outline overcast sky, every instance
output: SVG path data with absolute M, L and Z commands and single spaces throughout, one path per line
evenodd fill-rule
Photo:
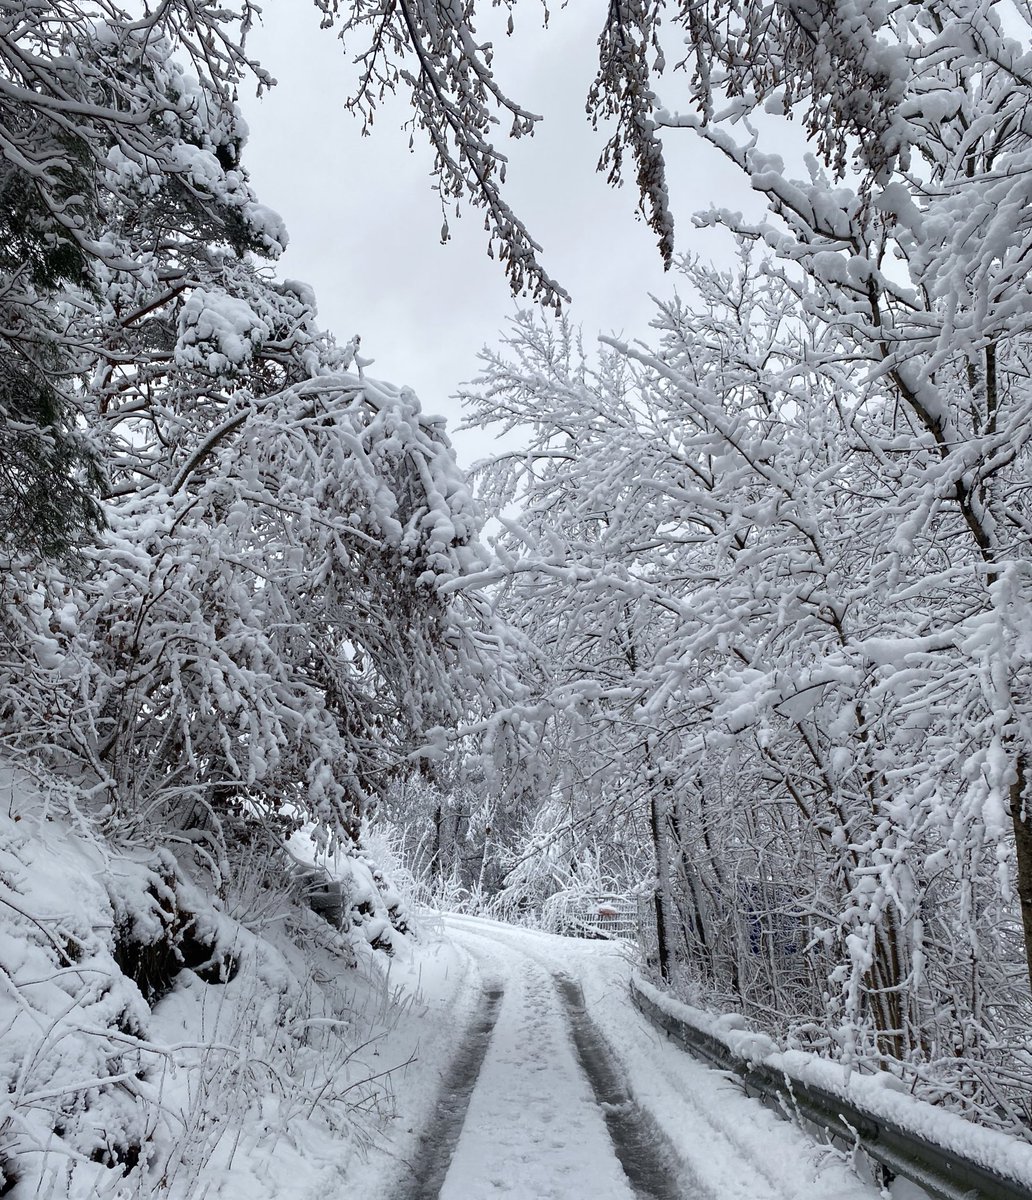
M 499 263 L 487 259 L 482 217 L 471 207 L 451 227 L 451 241 L 440 245 L 441 209 L 430 183 L 431 153 L 418 138 L 410 154 L 402 104 L 384 107 L 371 137 L 361 137 L 359 121 L 343 110 L 355 74 L 335 33 L 319 29 L 318 12 L 309 4 L 272 4 L 249 46 L 280 83 L 261 99 L 241 97 L 251 134 L 245 159 L 259 198 L 284 217 L 292 242 L 278 269 L 282 277 L 304 280 L 315 287 L 322 324 L 343 340 L 361 333 L 363 355 L 376 359 L 368 374 L 414 387 L 427 411 L 444 413 L 461 460 L 467 464 L 491 451 L 486 435 L 456 432 L 462 414 L 453 393 L 476 374 L 478 349 L 495 343 L 516 306 Z M 670 295 L 677 277 L 663 272 L 651 231 L 637 218 L 633 181 L 618 191 L 607 186 L 594 168 L 605 138 L 589 129 L 584 100 L 595 69 L 596 41 L 605 5 L 579 2 L 576 10 L 559 10 L 542 32 L 541 9 L 529 2 L 517 11 L 516 35 L 497 38 L 495 70 L 510 95 L 545 118 L 533 138 L 510 144 L 509 200 L 544 249 L 544 266 L 574 297 L 568 313 L 591 336 L 602 330 L 632 337 L 645 334 L 652 309 L 648 294 Z M 668 135 L 667 153 L 679 249 L 726 263 L 731 242 L 722 233 L 695 230 L 690 214 L 714 203 L 747 206 L 749 195 L 731 168 L 687 131 Z M 668 79 L 670 107 L 676 107 L 677 76 Z

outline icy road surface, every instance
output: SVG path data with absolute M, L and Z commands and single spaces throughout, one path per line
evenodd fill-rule
M 399 1120 L 394 1142 L 367 1165 L 379 1178 L 362 1178 L 362 1194 L 389 1200 L 794 1200 L 875 1200 L 879 1190 L 859 1180 L 841 1154 L 826 1149 L 745 1096 L 726 1077 L 701 1065 L 662 1038 L 631 1004 L 626 986 L 630 968 L 618 944 L 555 937 L 481 919 L 448 916 L 435 966 L 415 966 L 426 1004 L 424 1043 L 416 1062 L 398 1082 Z

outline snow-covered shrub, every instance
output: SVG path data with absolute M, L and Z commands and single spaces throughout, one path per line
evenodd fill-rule
M 115 913 L 103 881 L 110 861 L 104 845 L 64 802 L 70 793 L 54 783 L 38 790 L 5 765 L 0 776 L 6 803 L 0 811 L 0 937 L 3 949 L 0 971 L 0 1075 L 5 1100 L 0 1128 L 0 1153 L 7 1164 L 5 1171 L 28 1195 L 49 1171 L 62 1173 L 71 1181 L 95 1177 L 99 1168 L 130 1170 L 148 1162 L 150 1127 L 157 1096 L 150 1073 L 159 1057 L 147 1041 L 150 1013 L 140 990 L 120 970 L 115 958 Z
M 156 851 L 152 859 L 146 860 L 127 878 L 112 870 L 108 880 L 108 891 L 114 916 L 113 956 L 122 973 L 134 982 L 151 1007 L 173 988 L 178 973 L 188 968 L 206 983 L 225 983 L 236 973 L 237 964 L 232 951 L 220 942 L 227 934 L 212 917 L 209 900 L 192 888 L 197 911 L 191 911 L 178 864 L 167 851 Z
M 300 893 L 310 907 L 333 926 L 349 934 L 353 930 L 374 949 L 393 953 L 399 938 L 414 933 L 413 921 L 405 898 L 394 882 L 394 871 L 385 872 L 383 865 L 368 852 L 370 836 L 366 828 L 360 845 L 338 843 L 320 846 L 316 830 L 310 826 L 296 832 L 287 842 L 287 851 L 295 863 L 294 877 Z M 375 848 L 387 857 L 383 842 Z
M 383 955 L 372 951 L 374 926 L 336 930 L 299 902 L 285 859 L 269 853 L 276 831 L 229 849 L 216 896 L 211 876 L 193 860 L 150 848 L 115 844 L 84 811 L 83 792 L 25 759 L 0 765 L 0 1081 L 6 1098 L 0 1113 L 0 1163 L 5 1187 L 14 1197 L 187 1196 L 218 1188 L 226 1171 L 268 1170 L 275 1150 L 277 1170 L 304 1166 L 299 1135 L 357 1147 L 368 1121 L 391 1105 L 384 1065 L 365 1058 L 375 1051 L 375 1024 L 389 1018 Z M 353 861 L 347 871 L 377 897 L 383 938 L 401 938 L 386 917 L 396 901 L 368 863 Z
M 633 897 L 652 882 L 647 874 L 643 879 L 640 863 L 622 853 L 615 839 L 608 845 L 587 835 L 596 818 L 604 820 L 604 814 L 591 814 L 593 797 L 583 796 L 583 812 L 574 815 L 564 797 L 554 795 L 533 814 L 521 836 L 499 850 L 502 884 L 485 902 L 488 911 L 501 919 L 533 925 L 554 932 L 568 932 L 572 923 L 567 917 L 575 912 L 586 913 L 598 905 L 603 897 Z

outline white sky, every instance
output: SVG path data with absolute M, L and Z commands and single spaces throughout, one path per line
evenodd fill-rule
M 259 101 L 251 95 L 240 98 L 252 133 L 244 158 L 260 200 L 283 215 L 292 241 L 278 274 L 310 283 L 317 293 L 321 322 L 342 341 L 359 332 L 364 356 L 376 359 L 368 374 L 414 387 L 427 411 L 445 413 L 460 458 L 466 465 L 492 451 L 488 434 L 456 432 L 462 414 L 453 393 L 476 374 L 478 349 L 494 343 L 518 303 L 511 298 L 502 268 L 486 257 L 486 237 L 479 211 L 467 207 L 461 220 L 450 220 L 451 242 L 440 245 L 441 211 L 429 177 L 432 158 L 423 134 L 410 154 L 402 104 L 383 107 L 372 137 L 360 137 L 360 122 L 343 110 L 355 74 L 335 32 L 320 30 L 317 10 L 306 4 L 268 4 L 264 24 L 248 45 L 280 83 Z M 589 129 L 584 100 L 595 69 L 596 41 L 606 2 L 553 12 L 548 31 L 542 32 L 541 10 L 529 1 L 517 11 L 516 35 L 496 38 L 495 70 L 512 97 L 546 118 L 533 138 L 504 146 L 511 159 L 507 197 L 544 248 L 545 268 L 573 295 L 570 315 L 589 336 L 601 331 L 632 337 L 645 334 L 652 310 L 648 294 L 670 295 L 677 277 L 663 273 L 652 232 L 635 215 L 637 197 L 632 178 L 620 191 L 609 188 L 594 169 L 605 138 Z M 747 206 L 749 193 L 731 167 L 688 132 L 667 135 L 669 178 L 680 251 L 727 261 L 731 244 L 724 234 L 694 229 L 690 214 L 712 204 Z M 668 75 L 663 98 L 674 109 L 681 78 Z

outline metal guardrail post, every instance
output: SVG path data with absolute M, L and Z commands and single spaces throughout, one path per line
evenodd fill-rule
M 739 1075 L 748 1094 L 768 1100 L 783 1116 L 796 1116 L 823 1128 L 828 1135 L 851 1146 L 859 1144 L 872 1159 L 919 1186 L 940 1200 L 1032 1200 L 1030 1189 L 974 1161 L 882 1117 L 866 1111 L 820 1086 L 803 1082 L 762 1064 L 752 1064 L 736 1055 L 718 1039 L 667 1013 L 641 991 L 632 977 L 631 994 L 636 1007 L 656 1026 L 692 1055 L 721 1070 Z

